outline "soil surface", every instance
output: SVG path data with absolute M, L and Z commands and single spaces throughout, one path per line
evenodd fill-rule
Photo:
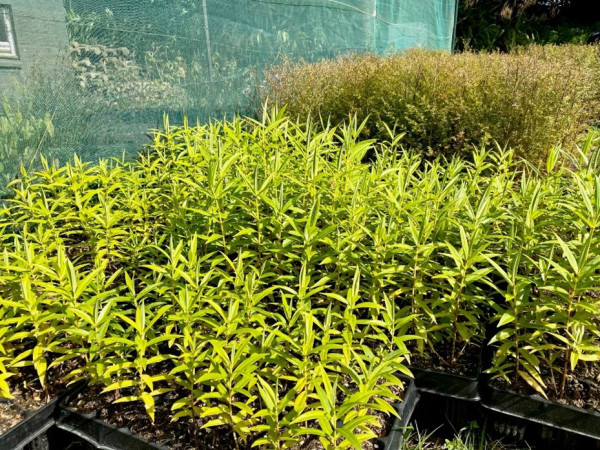
M 35 384 L 31 385 L 20 379 L 10 379 L 11 394 L 15 397 L 9 400 L 3 399 L 0 402 L 0 434 L 2 434 L 23 420 L 30 413 L 37 410 L 46 403 L 43 392 L 39 389 L 36 389 Z
M 16 406 L 11 403 L 2 401 L 0 404 L 0 435 L 2 434 L 20 422 L 25 416 L 24 412 L 19 410 Z
M 542 376 L 547 387 L 546 393 L 547 393 L 549 400 L 562 404 L 593 411 L 600 412 L 600 364 L 584 364 L 580 363 L 573 374 L 568 375 L 566 381 L 564 398 L 560 398 L 559 394 L 561 379 L 556 374 L 554 380 L 550 377 L 548 373 L 543 373 Z M 493 379 L 491 384 L 498 387 L 515 391 L 527 395 L 531 395 L 537 392 L 526 383 L 521 378 L 517 384 L 508 384 L 504 379 Z
M 182 418 L 175 422 L 171 422 L 171 408 L 175 400 L 183 396 L 184 392 L 171 392 L 156 400 L 155 423 L 152 424 L 140 402 L 122 403 L 111 403 L 119 396 L 112 392 L 103 394 L 101 388 L 97 386 L 90 386 L 78 394 L 68 406 L 84 414 L 92 414 L 100 420 L 121 428 L 128 428 L 132 433 L 149 441 L 159 443 L 173 450 L 230 450 L 234 448 L 232 432 L 225 426 L 202 429 L 205 419 Z M 383 436 L 387 435 L 393 426 L 394 418 L 383 414 L 376 414 L 380 425 L 373 430 L 379 435 Z M 301 444 L 292 448 L 294 450 L 319 450 L 324 449 L 316 437 L 309 437 Z M 363 446 L 363 450 L 375 450 L 379 448 L 377 443 L 367 442 Z M 240 450 L 251 450 L 252 442 L 243 443 L 238 441 Z M 398 395 L 402 397 L 401 391 Z
M 172 392 L 155 401 L 155 424 L 151 422 L 141 402 L 133 402 L 113 404 L 112 402 L 120 397 L 114 392 L 102 393 L 102 388 L 98 386 L 91 386 L 80 392 L 77 396 L 68 406 L 81 413 L 88 414 L 92 413 L 97 419 L 120 428 L 128 428 L 133 434 L 150 441 L 159 443 L 171 449 L 180 450 L 205 449 L 233 449 L 231 433 L 226 427 L 217 427 L 206 429 L 201 429 L 204 422 L 202 419 L 183 418 L 176 422 L 171 422 L 171 408 L 175 399 L 182 397 Z
M 479 370 L 479 365 L 481 353 L 481 347 L 474 344 L 470 344 L 459 348 L 460 351 L 455 361 L 451 361 L 451 348 L 450 344 L 444 343 L 436 346 L 433 352 L 430 348 L 426 348 L 424 353 L 420 354 L 416 348 L 411 348 L 411 365 L 415 367 L 443 372 L 455 375 L 460 375 L 470 377 L 477 377 Z
M 47 403 L 59 393 L 65 390 L 65 384 L 62 382 L 54 382 L 53 380 L 59 379 L 69 370 L 75 367 L 76 363 L 72 361 L 62 365 L 60 368 L 52 368 L 48 370 L 48 384 L 45 393 L 40 384 L 37 375 L 32 367 L 28 367 L 23 369 L 16 375 L 8 379 L 10 391 L 14 398 L 12 399 L 0 399 L 0 435 L 16 425 L 29 415 Z
M 377 427 L 370 427 L 378 436 L 385 437 L 391 430 L 394 423 L 395 417 L 386 415 L 382 413 L 376 413 L 375 415 L 379 424 Z M 312 436 L 300 444 L 291 448 L 291 450 L 324 450 L 324 446 L 321 444 L 316 436 Z M 380 444 L 375 440 L 362 443 L 361 450 L 378 450 L 384 447 Z

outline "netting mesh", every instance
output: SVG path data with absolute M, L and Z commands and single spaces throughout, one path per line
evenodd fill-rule
M 144 134 L 151 128 L 160 127 L 164 112 L 176 123 L 185 114 L 192 120 L 255 113 L 259 106 L 258 92 L 264 70 L 288 60 L 314 61 L 352 52 L 391 52 L 416 46 L 452 50 L 457 0 L 102 0 L 18 0 L 11 5 L 18 42 L 22 47 L 23 69 L 12 74 L 10 88 L 4 88 L 3 115 L 0 119 L 0 175 L 5 181 L 13 177 L 21 163 L 32 169 L 41 154 L 50 159 L 66 160 L 76 152 L 85 159 L 133 153 L 149 140 Z M 49 42 L 56 42 L 54 53 L 61 56 L 50 58 Z M 48 8 L 49 1 L 59 3 L 55 9 Z M 45 38 L 44 33 L 52 33 L 54 40 Z

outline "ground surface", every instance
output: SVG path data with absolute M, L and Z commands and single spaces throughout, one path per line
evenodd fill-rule
M 27 413 L 32 412 L 38 409 L 46 403 L 42 397 L 42 393 L 36 389 L 28 388 L 22 384 L 14 384 L 12 388 L 13 399 L 0 402 L 0 434 L 2 434 L 11 428 L 16 425 L 26 417 Z

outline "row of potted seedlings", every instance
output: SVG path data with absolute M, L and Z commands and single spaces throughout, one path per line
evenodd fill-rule
M 551 153 L 543 173 L 516 164 L 511 152 L 474 151 L 470 159 L 428 161 L 399 149 L 396 137 L 385 143 L 358 140 L 360 124 L 317 132 L 274 111 L 259 121 L 243 119 L 195 127 L 168 127 L 157 133 L 152 148 L 133 162 L 113 160 L 93 164 L 75 163 L 22 174 L 0 214 L 0 395 L 17 406 L 34 391 L 44 399 L 59 396 L 65 385 L 83 384 L 68 394 L 55 418 L 59 427 L 98 447 L 135 448 L 140 438 L 114 431 L 124 427 L 143 438 L 171 448 L 348 448 L 399 447 L 397 428 L 409 419 L 417 397 L 407 376 L 413 376 L 421 395 L 421 411 L 440 410 L 454 424 L 486 417 L 494 429 L 522 441 L 598 442 L 600 331 L 599 273 L 600 178 L 593 167 L 560 168 L 557 150 Z M 24 446 L 26 438 L 6 448 Z

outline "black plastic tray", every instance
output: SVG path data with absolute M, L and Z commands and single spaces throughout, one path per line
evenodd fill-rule
M 59 406 L 56 422 L 57 428 L 82 440 L 91 448 L 103 450 L 164 450 L 168 447 L 159 444 L 150 442 L 140 437 L 133 435 L 127 428 L 119 428 L 95 418 L 95 414 L 81 414 L 68 406 L 71 400 L 82 390 L 78 389 L 67 397 Z M 419 396 L 413 379 L 401 376 L 402 380 L 405 384 L 405 394 L 402 402 L 393 405 L 400 417 L 395 419 L 390 433 L 385 437 L 375 439 L 383 450 L 401 450 L 404 437 L 404 431 L 411 419 L 416 406 L 419 400 Z
M 61 407 L 59 415 L 56 422 L 56 427 L 73 435 L 85 441 L 93 447 L 97 449 L 108 450 L 166 450 L 167 447 L 154 443 L 148 441 L 138 436 L 134 435 L 126 428 L 118 428 L 110 424 L 101 421 L 92 416 L 93 414 L 85 415 L 78 412 L 67 407 Z
M 488 419 L 488 425 L 499 435 L 516 441 L 530 443 L 545 448 L 556 448 L 589 449 L 600 448 L 600 413 L 593 411 L 589 411 L 549 401 L 537 395 L 529 396 L 491 386 L 487 383 L 482 383 L 481 389 L 482 401 L 482 407 Z
M 402 376 L 400 377 L 405 384 L 404 398 L 401 403 L 393 405 L 400 416 L 395 418 L 392 428 L 388 435 L 382 438 L 375 439 L 379 444 L 379 448 L 386 450 L 399 450 L 403 447 L 405 429 L 411 420 L 417 404 L 420 398 L 413 379 Z
M 54 414 L 59 402 L 60 397 L 56 397 L 47 404 L 37 410 L 30 413 L 19 423 L 0 436 L 0 450 L 19 450 L 38 439 L 43 440 L 46 432 L 54 425 Z
M 102 421 L 96 418 L 94 413 L 88 414 L 83 414 L 73 409 L 68 406 L 72 399 L 86 386 L 81 387 L 67 395 L 58 407 L 58 415 L 56 419 L 56 427 L 77 437 L 96 449 L 107 450 L 166 450 L 168 447 L 155 443 L 153 443 L 131 433 L 127 428 L 120 428 Z
M 419 392 L 425 392 L 445 397 L 476 402 L 480 400 L 478 385 L 478 377 L 470 377 L 450 374 L 442 372 L 414 367 L 411 366 L 410 369 L 414 376 L 416 386 Z
M 479 404 L 480 400 L 477 377 L 471 377 L 456 375 L 414 367 L 409 367 L 415 378 L 415 383 L 421 398 L 420 402 L 414 415 L 415 420 L 421 429 L 436 430 L 437 435 L 447 437 L 455 435 L 457 431 L 467 426 L 474 421 L 482 421 L 483 415 Z
M 436 436 L 447 438 L 452 438 L 462 429 L 468 427 L 474 422 L 484 425 L 485 417 L 479 401 L 472 401 L 441 396 L 421 391 L 420 396 L 421 398 L 413 417 L 419 429 L 431 432 L 435 431 Z

